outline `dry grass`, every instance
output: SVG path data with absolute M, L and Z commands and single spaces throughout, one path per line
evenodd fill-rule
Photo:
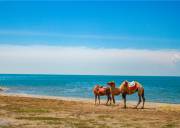
M 117 128 L 121 127 L 136 128 L 169 128 L 180 127 L 180 105 L 156 104 L 152 103 L 146 104 L 145 109 L 133 109 L 132 103 L 127 105 L 130 108 L 123 109 L 121 105 L 117 105 L 107 106 L 103 104 L 101 105 L 95 105 L 91 102 L 75 101 L 69 101 L 49 99 L 30 98 L 26 97 L 4 96 L 0 96 L 0 128 L 32 128 L 36 127 L 41 128 L 92 128 L 110 128 L 112 127 Z

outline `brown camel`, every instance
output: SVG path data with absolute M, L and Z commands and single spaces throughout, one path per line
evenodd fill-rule
M 106 106 L 110 100 L 110 105 L 111 103 L 111 95 L 110 88 L 109 87 L 105 87 L 98 85 L 96 85 L 93 90 L 95 97 L 95 105 L 98 97 L 99 103 L 100 105 L 100 96 L 105 96 L 106 94 L 107 98 Z
M 108 82 L 107 84 L 110 86 L 111 90 L 111 91 L 113 102 L 115 105 L 115 101 L 114 96 L 122 94 L 122 97 L 124 101 L 124 108 L 126 108 L 126 95 L 130 95 L 135 93 L 138 92 L 139 100 L 135 108 L 139 107 L 138 106 L 141 102 L 141 97 L 143 100 L 143 104 L 142 108 L 144 108 L 145 99 L 144 94 L 144 89 L 141 84 L 135 81 L 134 80 L 133 85 L 129 85 L 129 82 L 128 81 L 124 81 L 124 83 L 123 81 L 119 88 L 116 88 L 115 86 L 115 82 Z

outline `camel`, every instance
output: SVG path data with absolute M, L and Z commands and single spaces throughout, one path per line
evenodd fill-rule
M 95 85 L 94 89 L 93 90 L 95 97 L 95 105 L 98 97 L 99 103 L 100 105 L 100 96 L 105 96 L 106 94 L 107 98 L 106 106 L 110 100 L 110 105 L 111 103 L 111 96 L 110 87 L 104 87 L 99 85 Z
M 126 95 L 130 95 L 135 93 L 138 92 L 139 101 L 138 102 L 135 108 L 137 108 L 141 102 L 141 97 L 143 100 L 143 104 L 142 109 L 144 108 L 145 100 L 144 93 L 144 89 L 143 87 L 139 82 L 135 81 L 131 82 L 134 84 L 132 85 L 130 85 L 128 81 L 126 81 L 122 82 L 122 83 L 119 88 L 116 88 L 115 83 L 116 82 L 111 81 L 113 82 L 108 82 L 107 84 L 109 85 L 111 89 L 111 93 L 114 105 L 115 103 L 115 101 L 114 96 L 122 94 L 122 97 L 124 101 L 124 108 L 126 108 Z

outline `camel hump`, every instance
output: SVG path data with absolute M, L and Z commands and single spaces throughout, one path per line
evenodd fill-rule
M 143 89 L 143 87 L 139 82 L 135 81 L 136 86 L 138 87 L 142 87 Z

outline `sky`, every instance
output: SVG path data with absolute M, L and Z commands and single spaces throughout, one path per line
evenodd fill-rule
M 76 74 L 99 75 L 150 75 L 154 76 L 158 75 L 169 76 L 180 76 L 180 2 L 163 1 L 155 2 L 157 1 L 148 2 L 142 1 L 138 2 L 128 1 L 129 2 L 115 1 L 112 2 L 108 1 L 69 1 L 65 2 L 61 1 L 52 2 L 48 1 L 44 2 L 26 1 L 22 2 L 10 1 L 0 1 L 0 73 L 49 74 Z

